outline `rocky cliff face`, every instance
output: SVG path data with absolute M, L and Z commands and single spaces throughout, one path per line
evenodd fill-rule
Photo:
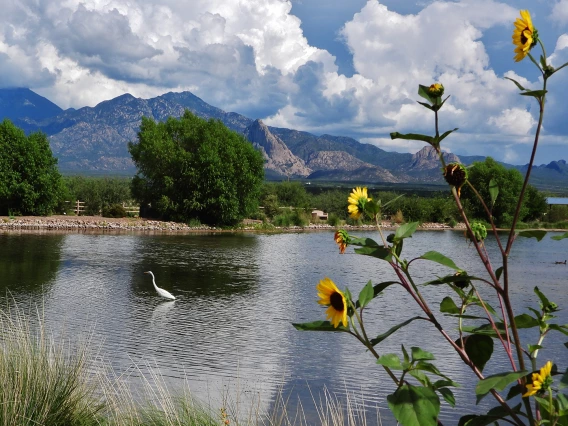
M 346 181 L 356 181 L 363 175 L 367 175 L 377 181 L 386 182 L 398 182 L 402 181 L 384 168 L 370 164 L 358 159 L 344 151 L 318 151 L 310 154 L 307 163 L 310 168 L 319 172 L 314 175 L 310 175 L 311 178 L 318 177 L 320 178 L 343 175 L 339 180 Z
M 266 125 L 260 120 L 255 120 L 244 132 L 245 137 L 257 148 L 261 151 L 265 159 L 265 169 L 271 170 L 283 176 L 307 177 L 313 170 L 307 167 L 303 160 L 295 156 L 281 139 L 271 133 Z
M 429 170 L 437 168 L 438 170 L 440 167 L 440 161 L 435 149 L 431 146 L 427 145 L 419 151 L 417 153 L 413 154 L 410 162 L 407 166 L 407 171 Z M 455 162 L 460 162 L 459 158 L 455 154 L 451 153 L 444 153 L 443 155 L 446 163 Z

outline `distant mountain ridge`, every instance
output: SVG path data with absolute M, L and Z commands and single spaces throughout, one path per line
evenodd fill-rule
M 266 175 L 272 178 L 300 178 L 314 180 L 379 183 L 442 183 L 443 179 L 437 155 L 432 147 L 428 145 L 415 154 L 385 151 L 371 144 L 363 144 L 353 138 L 323 134 L 319 136 L 306 132 L 290 129 L 266 126 L 261 120 L 255 120 L 233 112 L 227 112 L 208 104 L 190 92 L 170 92 L 151 99 L 143 99 L 127 94 L 100 103 L 94 107 L 63 110 L 53 103 L 28 89 L 0 89 L 0 119 L 8 118 L 27 132 L 41 130 L 49 136 L 51 147 L 62 171 L 73 173 L 95 172 L 113 174 L 134 174 L 135 169 L 127 149 L 128 142 L 136 140 L 142 116 L 163 122 L 170 117 L 180 118 L 186 109 L 204 119 L 219 119 L 229 128 L 242 134 L 264 154 Z M 534 166 L 530 182 L 540 187 L 566 187 L 568 183 L 568 166 L 563 159 L 546 165 Z M 465 156 L 460 159 L 466 165 L 485 158 L 481 156 Z M 445 153 L 446 162 L 460 161 L 459 157 L 451 153 Z M 527 166 L 506 165 L 526 172 Z

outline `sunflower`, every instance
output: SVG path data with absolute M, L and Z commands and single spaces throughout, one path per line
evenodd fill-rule
M 368 196 L 367 192 L 367 188 L 356 187 L 351 193 L 348 199 L 348 211 L 351 218 L 356 219 L 360 217 L 364 210 L 366 202 L 372 200 Z
M 346 328 L 348 323 L 347 318 L 347 304 L 345 296 L 337 287 L 332 280 L 326 277 L 318 283 L 316 287 L 318 296 L 321 299 L 317 302 L 322 305 L 328 306 L 326 313 L 326 317 L 331 320 L 332 325 L 336 328 L 341 324 Z
M 516 55 L 514 59 L 518 62 L 525 58 L 529 52 L 531 48 L 535 46 L 538 40 L 537 30 L 533 26 L 530 14 L 527 10 L 521 10 L 520 12 L 521 18 L 517 18 L 514 24 L 515 26 L 512 37 L 513 44 L 517 46 L 514 51 Z
M 552 362 L 548 361 L 540 370 L 538 373 L 532 373 L 532 384 L 526 384 L 527 392 L 522 397 L 527 397 L 532 396 L 549 388 L 552 384 L 552 378 L 551 374 L 552 366 Z
M 334 237 L 335 242 L 339 245 L 340 253 L 340 254 L 344 254 L 345 250 L 349 243 L 349 236 L 345 230 L 344 229 L 340 229 L 335 232 Z
M 430 85 L 428 89 L 428 94 L 435 97 L 439 97 L 443 95 L 444 91 L 444 86 L 440 83 L 435 83 L 431 85 Z

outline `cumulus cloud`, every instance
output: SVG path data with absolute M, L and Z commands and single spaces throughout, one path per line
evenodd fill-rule
M 519 11 L 497 0 L 430 1 L 415 14 L 396 13 L 376 0 L 369 0 L 359 12 L 349 18 L 338 34 L 352 54 L 355 73 L 351 76 L 339 74 L 333 54 L 309 44 L 303 33 L 301 20 L 292 14 L 292 2 L 284 0 L 192 0 L 191 5 L 170 0 L 5 0 L 0 18 L 0 59 L 1 85 L 30 87 L 63 107 L 92 105 L 127 92 L 145 98 L 171 91 L 189 90 L 215 106 L 265 120 L 268 124 L 322 133 L 345 134 L 390 149 L 417 150 L 421 145 L 405 141 L 391 141 L 387 134 L 392 131 L 432 133 L 433 114 L 416 103 L 418 85 L 441 81 L 450 95 L 439 120 L 443 129 L 460 127 L 459 134 L 444 141 L 453 150 L 467 151 L 473 139 L 479 144 L 511 137 L 510 146 L 535 128 L 534 104 L 520 96 L 516 87 L 493 69 L 484 41 L 486 31 L 501 26 L 510 28 Z M 555 75 L 553 79 L 559 94 L 550 96 L 550 104 L 559 106 L 568 95 L 568 79 Z M 558 65 L 568 57 L 568 34 L 559 38 L 549 61 Z M 547 136 L 563 131 L 566 121 L 557 117 L 546 122 Z M 557 22 L 561 22 L 568 0 L 560 0 L 550 7 Z M 509 70 L 505 75 L 517 80 L 527 87 L 539 85 Z
M 554 4 L 550 17 L 554 21 L 560 24 L 568 24 L 568 0 L 560 0 Z

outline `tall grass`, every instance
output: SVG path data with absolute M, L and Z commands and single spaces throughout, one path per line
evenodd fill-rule
M 91 351 L 92 342 L 88 339 L 82 339 L 76 344 L 55 337 L 49 333 L 40 314 L 29 316 L 16 308 L 5 311 L 0 310 L 0 426 L 89 426 L 93 425 L 112 426 L 290 426 L 310 424 L 303 412 L 301 401 L 294 413 L 289 411 L 288 398 L 280 390 L 269 413 L 263 412 L 260 408 L 261 394 L 251 399 L 248 390 L 241 390 L 247 397 L 241 399 L 238 388 L 236 398 L 224 394 L 220 407 L 212 407 L 197 400 L 192 396 L 187 382 L 182 391 L 171 392 L 156 368 L 145 368 L 151 375 L 138 374 L 145 378 L 139 394 L 134 394 L 124 377 L 116 376 L 115 372 L 103 363 L 101 357 Z M 312 396 L 318 416 L 316 424 L 328 426 L 351 426 L 367 424 L 365 405 L 349 399 L 344 403 L 325 390 L 323 397 L 318 400 Z
M 62 425 L 94 425 L 100 423 L 100 413 L 103 407 L 96 396 L 96 389 L 89 377 L 93 375 L 88 370 L 89 358 L 85 344 L 76 349 L 63 342 L 58 343 L 48 334 L 41 318 L 33 329 L 28 318 L 19 311 L 5 313 L 0 313 L 0 426 L 28 425 L 32 426 L 43 425 L 57 426 Z

